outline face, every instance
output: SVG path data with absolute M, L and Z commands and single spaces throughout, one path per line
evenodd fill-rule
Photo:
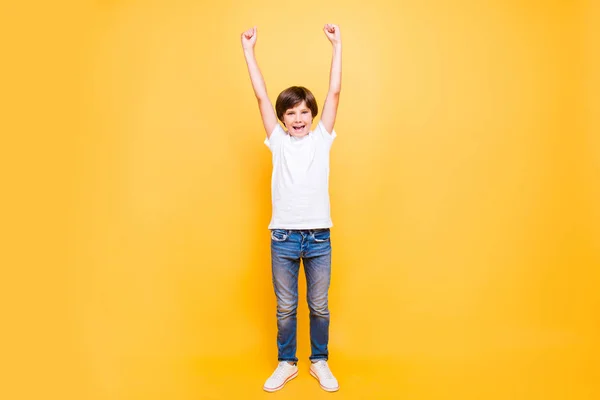
M 310 130 L 312 122 L 312 114 L 309 108 L 306 106 L 305 101 L 303 101 L 293 108 L 286 110 L 283 116 L 283 122 L 288 132 L 291 136 L 300 137 L 307 135 Z

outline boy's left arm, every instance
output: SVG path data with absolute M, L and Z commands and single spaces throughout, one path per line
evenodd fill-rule
M 324 32 L 332 44 L 333 48 L 332 62 L 331 65 L 329 89 L 326 99 L 324 103 L 321 121 L 328 133 L 332 133 L 335 122 L 341 89 L 342 57 L 342 49 L 340 29 L 337 25 L 331 24 L 326 24 L 324 28 Z

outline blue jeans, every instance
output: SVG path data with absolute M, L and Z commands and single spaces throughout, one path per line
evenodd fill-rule
M 277 341 L 279 361 L 297 362 L 296 352 L 297 338 L 298 279 L 300 262 L 302 258 L 307 282 L 307 300 L 310 312 L 310 329 L 311 351 L 310 361 L 328 360 L 328 348 L 330 316 L 328 306 L 328 290 L 330 285 L 331 269 L 331 246 L 329 229 L 299 230 L 293 230 L 273 229 L 271 233 L 271 248 L 273 284 L 277 300 L 277 324 L 278 330 Z

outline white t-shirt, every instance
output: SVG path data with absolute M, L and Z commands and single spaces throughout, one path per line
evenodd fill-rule
M 264 143 L 268 146 L 272 153 L 273 168 L 271 185 L 272 205 L 272 218 L 268 229 L 319 229 L 332 227 L 328 189 L 329 177 L 329 156 L 331 146 L 336 134 L 334 129 L 330 135 L 320 121 L 315 130 L 300 138 L 288 135 L 278 122 L 269 139 L 265 139 Z

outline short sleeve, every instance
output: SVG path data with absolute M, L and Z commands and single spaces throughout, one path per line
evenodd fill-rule
M 264 143 L 271 151 L 281 143 L 286 134 L 285 132 L 279 123 L 277 123 L 273 131 L 270 136 L 270 139 L 269 137 L 265 138 Z
M 327 140 L 333 141 L 336 137 L 337 135 L 334 128 L 331 133 L 328 132 L 321 121 L 320 120 L 315 131 L 319 133 L 321 136 Z

